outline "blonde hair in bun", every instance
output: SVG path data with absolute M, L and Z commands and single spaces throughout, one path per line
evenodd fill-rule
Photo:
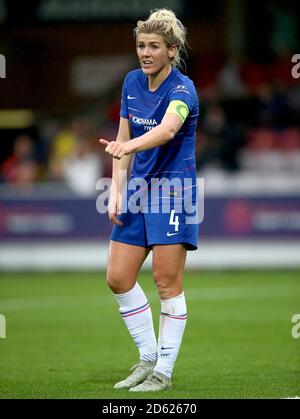
M 150 12 L 148 19 L 138 21 L 134 32 L 136 37 L 143 32 L 147 34 L 154 33 L 160 35 L 164 38 L 165 43 L 167 47 L 176 46 L 176 51 L 175 55 L 171 60 L 171 66 L 182 68 L 184 62 L 182 55 L 187 55 L 186 46 L 186 29 L 177 17 L 173 11 L 165 8 L 162 9 L 156 9 Z

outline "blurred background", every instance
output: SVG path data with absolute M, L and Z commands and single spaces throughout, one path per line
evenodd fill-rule
M 200 117 L 197 136 L 197 164 L 198 176 L 205 179 L 205 218 L 200 227 L 199 251 L 189 253 L 188 268 L 300 267 L 300 78 L 292 77 L 292 57 L 300 51 L 300 3 L 295 0 L 261 0 L 258 4 L 250 0 L 211 0 L 207 2 L 176 0 L 155 1 L 87 0 L 0 0 L 0 53 L 2 69 L 0 83 L 0 270 L 24 270 L 99 269 L 105 267 L 108 241 L 112 226 L 105 215 L 98 214 L 96 207 L 97 194 L 96 183 L 99 177 L 111 177 L 111 159 L 105 156 L 103 148 L 98 144 L 97 138 L 115 139 L 118 128 L 121 86 L 126 72 L 138 66 L 133 31 L 136 21 L 147 17 L 151 9 L 164 6 L 173 9 L 188 29 L 189 53 L 186 72 L 194 82 L 200 98 Z

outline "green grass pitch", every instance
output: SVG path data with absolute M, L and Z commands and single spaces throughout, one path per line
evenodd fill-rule
M 124 399 L 133 397 L 126 391 L 112 389 L 115 382 L 126 377 L 129 367 L 138 361 L 137 351 L 119 315 L 115 299 L 105 284 L 105 273 L 52 273 L 10 274 L 0 273 L 0 313 L 6 317 L 6 339 L 0 339 L 0 398 L 79 398 Z M 188 322 L 183 342 L 174 373 L 172 390 L 166 393 L 134 394 L 135 398 L 149 399 L 178 398 L 194 399 L 209 398 L 279 398 L 300 396 L 300 340 L 292 337 L 292 316 L 300 311 L 300 271 L 221 271 L 217 272 L 186 272 L 184 283 L 188 307 Z M 140 282 L 150 301 L 157 332 L 159 315 L 159 300 L 149 272 L 144 272 L 140 276 Z

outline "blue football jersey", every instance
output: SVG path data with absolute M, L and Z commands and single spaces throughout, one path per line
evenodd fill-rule
M 194 190 L 196 183 L 196 171 L 195 150 L 197 122 L 199 113 L 199 100 L 193 82 L 174 67 L 170 74 L 154 92 L 150 91 L 148 85 L 148 78 L 141 69 L 132 71 L 127 74 L 123 84 L 120 116 L 129 120 L 133 139 L 139 137 L 160 124 L 171 101 L 176 100 L 184 102 L 189 107 L 189 114 L 179 131 L 174 138 L 164 145 L 140 152 L 135 153 L 131 177 L 145 179 L 149 185 L 152 178 L 165 178 L 169 179 L 178 178 L 190 178 Z

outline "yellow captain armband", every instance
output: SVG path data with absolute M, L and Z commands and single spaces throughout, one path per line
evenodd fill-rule
M 179 100 L 174 100 L 172 101 L 171 101 L 166 111 L 166 114 L 173 113 L 177 114 L 180 118 L 183 124 L 189 113 L 189 109 L 187 105 L 183 102 Z

